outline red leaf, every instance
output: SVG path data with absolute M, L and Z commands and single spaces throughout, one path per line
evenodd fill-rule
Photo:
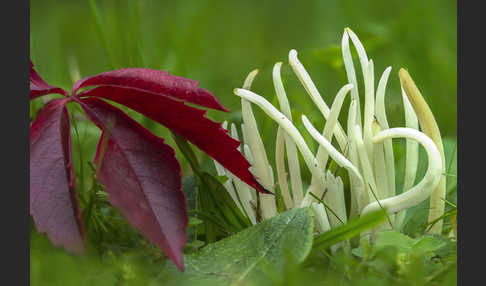
M 152 243 L 159 246 L 175 263 L 183 271 L 183 248 L 186 243 L 185 229 L 188 223 L 185 198 L 181 188 L 181 168 L 174 155 L 174 150 L 169 146 L 163 143 L 163 139 L 156 136 L 128 116 L 119 109 L 97 98 L 86 98 L 78 101 L 82 105 L 88 116 L 95 124 L 103 130 L 99 143 L 95 162 L 100 165 L 98 179 L 105 185 L 111 203 L 120 209 L 132 226 L 142 231 Z
M 248 169 L 250 165 L 246 159 L 237 149 L 241 143 L 228 135 L 228 131 L 222 128 L 220 124 L 213 121 L 205 117 L 206 111 L 185 105 L 183 102 L 171 100 L 170 98 L 160 96 L 153 94 L 120 87 L 101 86 L 84 92 L 79 95 L 80 97 L 84 96 L 99 97 L 108 99 L 117 102 L 143 114 L 173 131 L 192 143 L 212 157 L 227 169 L 249 185 L 263 193 L 270 193 L 259 184 Z
M 210 92 L 205 89 L 198 87 L 198 82 L 188 79 L 172 75 L 168 72 L 144 68 L 125 68 L 106 72 L 93 76 L 82 79 L 74 84 L 72 90 L 73 96 L 81 87 L 94 86 L 107 86 L 122 87 L 173 98 L 173 99 L 187 101 L 198 105 L 223 111 L 228 111 Z
M 46 83 L 38 74 L 33 68 L 33 64 L 31 60 L 30 65 L 30 98 L 31 100 L 40 96 L 48 94 L 60 94 L 66 96 L 68 96 L 67 92 L 60 88 L 52 86 Z
M 30 129 L 30 212 L 34 220 L 37 230 L 42 233 L 46 233 L 53 245 L 62 246 L 67 250 L 73 252 L 80 252 L 83 248 L 84 228 L 75 190 L 74 175 L 71 166 L 70 129 L 69 116 L 66 106 L 69 99 L 56 99 L 49 102 L 40 112 Z

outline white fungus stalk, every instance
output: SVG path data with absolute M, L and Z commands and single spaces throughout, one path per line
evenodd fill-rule
M 362 126 L 361 121 L 361 116 L 360 103 L 357 80 L 349 44 L 349 33 L 353 32 L 348 28 L 345 27 L 341 43 L 343 60 L 348 80 L 353 86 L 351 93 L 352 98 L 349 109 L 347 122 L 348 140 L 347 153 L 350 160 L 360 171 L 361 169 L 356 147 L 356 141 L 353 130 L 356 125 Z M 357 197 L 363 197 L 363 195 L 359 189 L 359 179 L 353 175 L 350 175 L 351 201 L 350 218 L 359 217 L 359 211 L 363 206 Z M 364 53 L 360 50 L 361 58 L 366 59 L 363 63 L 367 63 L 366 53 Z
M 325 203 L 332 208 L 335 214 L 328 213 L 329 220 L 333 228 L 347 222 L 345 202 L 344 193 L 344 186 L 341 178 L 337 176 L 336 178 L 329 170 L 326 173 L 327 184 L 328 186 L 328 190 L 324 199 Z M 329 203 L 325 200 L 328 199 Z
M 252 194 L 251 187 L 242 181 L 230 172 L 227 172 L 230 178 L 234 184 L 236 192 L 236 194 L 243 209 L 243 213 L 248 217 L 253 224 L 256 224 L 256 213 L 252 206 Z M 231 134 L 233 138 L 239 141 L 239 136 L 235 124 L 231 124 Z M 241 152 L 241 147 L 236 148 Z
M 364 182 L 363 178 L 360 173 L 354 165 L 345 157 L 338 151 L 336 149 L 328 140 L 321 135 L 308 119 L 305 115 L 302 115 L 302 121 L 305 127 L 309 133 L 319 144 L 321 146 L 326 150 L 331 158 L 340 166 L 344 168 L 351 173 L 357 177 L 361 183 L 361 187 L 364 187 Z
M 254 175 L 265 188 L 274 193 L 274 187 L 273 174 L 269 173 L 271 172 L 270 166 L 266 152 L 259 132 L 257 123 L 253 114 L 250 102 L 242 98 L 241 102 L 242 106 L 242 114 L 246 135 L 248 140 L 247 144 L 250 149 L 254 159 L 253 166 Z M 260 194 L 260 200 L 262 207 L 262 217 L 266 219 L 270 218 L 277 214 L 276 203 L 273 195 L 267 194 Z M 250 89 L 253 80 L 258 72 L 258 70 L 253 70 L 247 77 L 242 87 Z
M 286 209 L 290 209 L 294 207 L 294 202 L 291 197 L 288 186 L 287 175 L 285 168 L 285 156 L 284 158 L 285 150 L 285 144 L 284 131 L 279 126 L 278 128 L 276 140 L 276 153 L 275 158 L 277 170 L 277 176 L 278 182 L 280 189 L 284 202 Z
M 292 138 L 303 157 L 306 164 L 313 176 L 320 178 L 318 181 L 320 190 L 325 190 L 325 179 L 323 171 L 318 162 L 308 147 L 303 138 L 296 128 L 288 118 L 277 110 L 272 104 L 262 97 L 248 90 L 238 88 L 234 90 L 235 94 L 257 105 L 284 130 Z
M 325 125 L 323 133 L 322 134 L 330 143 L 332 140 L 333 131 L 338 123 L 338 118 L 345 98 L 349 91 L 353 88 L 353 84 L 347 84 L 340 89 L 337 94 L 335 98 L 331 107 L 330 114 Z M 329 154 L 324 147 L 320 146 L 318 149 L 316 156 L 317 159 L 322 166 L 326 166 Z
M 301 174 L 299 160 L 297 150 L 295 144 L 291 138 L 284 131 L 285 142 L 285 146 L 287 153 L 288 164 L 290 176 L 292 194 L 293 198 L 293 205 L 298 205 L 302 202 L 303 196 L 303 191 Z M 282 63 L 279 62 L 274 65 L 273 72 L 273 80 L 274 86 L 282 113 L 292 122 L 292 117 L 290 107 L 285 91 L 282 81 L 280 72 Z
M 378 200 L 379 200 L 394 196 L 390 192 L 388 185 L 386 165 L 385 159 L 384 146 L 383 142 L 379 143 L 373 144 L 373 163 L 374 172 L 376 187 L 376 192 L 375 194 Z M 388 215 L 389 223 L 384 223 L 379 226 L 376 230 L 388 230 L 392 228 L 390 227 L 396 226 L 395 221 L 395 215 Z M 373 136 L 379 133 L 381 129 L 376 119 L 372 123 L 372 132 Z M 390 139 L 386 141 L 390 141 Z
M 297 51 L 292 49 L 289 53 L 289 65 L 291 66 L 299 80 L 304 87 L 307 92 L 325 119 L 327 120 L 330 110 L 326 103 L 325 103 L 317 89 L 309 75 L 297 57 Z M 337 140 L 341 150 L 344 150 L 346 143 L 346 137 L 344 132 L 340 124 L 338 123 L 334 131 Z
M 360 173 L 355 166 L 332 146 L 332 145 L 325 137 L 320 134 L 310 122 L 304 114 L 302 120 L 304 125 L 307 130 L 311 135 L 328 153 L 331 158 L 340 166 L 344 168 L 353 176 L 357 178 L 357 184 L 355 187 L 359 194 L 358 199 L 360 203 L 359 205 L 362 206 L 369 200 L 364 201 L 363 196 L 364 191 L 365 187 L 363 178 Z M 329 202 L 333 207 L 334 205 L 340 214 L 346 211 L 344 201 L 344 192 L 341 199 L 341 194 L 330 195 L 332 196 L 325 202 Z M 334 226 L 338 225 L 336 221 L 332 219 L 330 219 Z M 328 184 L 328 192 L 331 191 L 329 187 L 329 181 Z M 306 198 L 305 198 L 303 203 L 306 202 Z M 330 217 L 333 215 L 329 215 Z
M 417 142 L 413 140 L 407 139 L 406 142 L 406 150 L 405 171 L 402 192 L 404 192 L 412 187 L 415 181 L 418 167 L 418 156 L 419 152 L 418 147 L 419 147 Z M 402 97 L 405 116 L 405 127 L 412 128 L 418 130 L 419 126 L 418 119 L 414 111 L 412 106 L 407 97 L 402 87 L 401 89 Z M 397 214 L 397 220 L 396 222 L 398 227 L 401 227 L 404 220 L 406 213 L 405 209 Z
M 377 191 L 376 195 L 379 199 L 383 199 L 389 197 L 390 197 L 388 187 L 387 175 L 383 144 L 377 143 L 379 144 L 373 144 L 373 166 Z M 372 132 L 373 136 L 380 132 L 381 128 L 375 119 L 372 123 Z
M 362 70 L 364 76 L 367 72 L 367 67 L 368 61 L 369 61 L 365 50 L 361 42 L 354 32 L 350 29 L 349 28 L 345 28 L 345 30 L 351 39 L 355 47 L 356 51 L 358 55 Z
M 348 122 L 352 123 L 353 129 L 355 124 L 361 125 L 361 113 L 360 111 L 358 85 L 349 45 L 349 41 L 348 28 L 345 28 L 345 32 L 343 33 L 342 42 L 341 47 L 342 45 L 342 55 L 347 77 L 349 83 L 353 85 L 353 89 L 351 91 L 352 100 L 353 100 L 356 107 L 354 112 L 349 113 Z M 349 129 L 348 127 L 348 138 L 349 136 Z
M 333 130 L 334 130 L 337 123 L 340 111 L 346 95 L 351 89 L 353 85 L 349 84 L 341 88 L 336 96 L 334 101 L 331 107 L 330 113 L 324 128 L 323 135 L 328 141 L 332 141 Z M 321 166 L 326 167 L 329 155 L 327 151 L 323 146 L 319 146 L 316 156 L 316 158 Z M 316 189 L 317 186 L 316 177 L 313 177 L 311 183 L 311 184 L 306 193 L 306 197 L 303 199 L 307 202 L 303 205 L 308 205 L 310 201 L 316 200 L 310 195 L 311 191 L 314 194 L 322 192 Z
M 363 176 L 365 184 L 365 188 L 367 191 L 367 201 L 369 202 L 376 201 L 375 194 L 376 196 L 376 185 L 373 172 L 373 169 L 367 154 L 365 146 L 363 140 L 361 129 L 357 124 L 354 130 L 355 134 L 357 150 L 360 161 L 362 168 Z
M 432 222 L 440 218 L 444 214 L 446 194 L 445 162 L 445 158 L 442 140 L 438 126 L 434 116 L 430 108 L 407 71 L 402 68 L 399 72 L 400 81 L 405 92 L 417 116 L 421 128 L 424 133 L 431 138 L 436 145 L 441 155 L 442 167 L 441 177 L 438 185 L 431 195 L 428 222 Z M 430 228 L 429 232 L 435 234 L 441 234 L 443 221 L 441 218 Z
M 374 68 L 373 61 L 370 59 L 367 66 L 367 72 L 365 76 L 365 97 L 364 114 L 363 137 L 364 142 L 368 157 L 372 163 L 374 157 L 373 154 L 373 145 L 371 141 L 372 133 L 372 123 L 374 119 Z
M 423 146 L 428 156 L 428 168 L 422 180 L 416 185 L 407 191 L 394 197 L 381 200 L 378 202 L 372 202 L 363 209 L 362 215 L 378 210 L 382 207 L 390 214 L 396 213 L 400 211 L 414 206 L 420 203 L 430 196 L 430 195 L 439 183 L 442 171 L 442 165 L 440 153 L 435 144 L 427 135 L 414 129 L 408 128 L 392 128 L 380 132 L 372 138 L 374 143 L 378 143 L 390 138 L 406 138 L 415 140 Z
M 324 205 L 321 203 L 317 203 L 315 202 L 311 204 L 311 208 L 313 209 L 314 213 L 315 228 L 316 228 L 319 233 L 322 233 L 330 230 L 331 228 L 330 222 L 329 222 Z
M 383 131 L 389 128 L 389 126 L 386 114 L 385 103 L 385 93 L 386 87 L 390 73 L 392 68 L 388 66 L 383 73 L 380 79 L 377 90 L 376 94 L 375 111 L 375 115 L 378 123 Z M 386 176 L 388 184 L 388 192 L 387 198 L 396 195 L 395 178 L 395 167 L 394 152 L 393 150 L 392 139 L 383 141 L 384 147 L 385 160 L 386 170 Z

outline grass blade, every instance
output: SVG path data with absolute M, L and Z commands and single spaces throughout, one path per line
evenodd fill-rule
M 350 221 L 346 224 L 335 228 L 329 231 L 319 235 L 315 237 L 313 245 L 313 250 L 322 250 L 342 241 L 349 239 L 357 235 L 362 232 L 380 224 L 385 220 L 387 216 L 385 211 L 380 210 L 370 213 L 359 218 Z

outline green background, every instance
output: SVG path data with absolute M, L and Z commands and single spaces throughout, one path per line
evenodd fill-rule
M 346 82 L 340 47 L 344 27 L 350 27 L 362 41 L 369 57 L 375 61 L 375 85 L 387 65 L 393 67 L 387 90 L 386 104 L 392 127 L 402 125 L 404 121 L 397 72 L 402 67 L 408 69 L 435 115 L 442 133 L 447 137 L 455 137 L 457 126 L 456 100 L 457 96 L 457 14 L 456 1 L 433 0 L 427 1 L 384 0 L 380 1 L 290 1 L 286 0 L 276 1 L 166 1 L 114 0 L 95 1 L 101 20 L 102 38 L 98 32 L 89 1 L 73 1 L 31 0 L 30 45 L 31 57 L 40 74 L 49 82 L 69 90 L 72 83 L 70 72 L 76 65 L 82 77 L 117 68 L 142 66 L 169 71 L 173 74 L 201 81 L 199 85 L 212 91 L 219 100 L 232 111 L 231 115 L 210 111 L 210 117 L 217 120 L 240 121 L 240 101 L 232 92 L 233 88 L 241 86 L 247 74 L 254 68 L 261 70 L 252 88 L 258 93 L 276 103 L 271 76 L 272 65 L 280 60 L 285 63 L 282 74 L 292 108 L 296 115 L 304 113 L 317 125 L 323 126 L 324 121 L 287 64 L 289 49 L 296 48 L 301 61 L 307 69 L 326 102 L 330 105 L 336 93 Z M 275 137 L 276 131 L 262 123 L 263 135 Z M 359 64 L 355 58 L 355 66 L 359 71 Z M 257 116 L 264 118 L 258 110 Z

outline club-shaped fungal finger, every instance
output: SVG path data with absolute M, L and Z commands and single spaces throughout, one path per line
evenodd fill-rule
M 330 110 L 326 103 L 325 103 L 313 82 L 309 75 L 297 57 L 297 51 L 292 49 L 289 53 L 289 63 L 301 83 L 314 102 L 325 119 L 327 120 L 329 116 Z M 342 150 L 344 150 L 347 140 L 344 131 L 339 123 L 333 131 L 334 132 L 339 145 Z
M 332 141 L 333 131 L 338 121 L 339 114 L 346 95 L 352 88 L 352 84 L 347 84 L 340 89 L 335 98 L 331 107 L 330 113 L 324 128 L 323 135 L 328 141 Z M 315 200 L 310 194 L 312 191 L 314 194 L 321 195 L 323 191 L 315 188 L 316 184 L 316 177 L 312 177 L 311 184 L 307 192 L 305 197 L 303 206 L 307 206 L 309 202 Z M 321 146 L 320 145 L 316 154 L 316 158 L 321 166 L 326 167 L 329 155 L 326 149 Z
M 258 128 L 256 120 L 254 116 L 250 102 L 249 102 L 243 98 L 241 99 L 242 111 L 242 116 L 245 130 L 244 132 L 249 142 L 244 142 L 249 146 L 254 160 L 252 166 L 255 175 L 259 180 L 260 183 L 267 189 L 273 192 L 273 186 L 274 182 L 271 180 L 272 176 L 269 172 L 268 166 L 270 165 L 268 159 Z M 253 70 L 246 78 L 243 86 L 249 88 L 258 71 L 259 70 Z
M 244 215 L 248 217 L 252 223 L 252 224 L 256 224 L 256 214 L 251 204 L 252 197 L 251 192 L 252 194 L 251 187 L 242 181 L 237 177 L 231 173 L 227 172 L 229 181 L 233 182 L 236 195 L 237 195 L 237 199 L 236 203 Z M 234 123 L 231 123 L 231 135 L 233 139 L 239 140 L 238 132 Z M 241 153 L 241 146 L 237 148 Z
M 328 213 L 328 218 L 330 223 L 333 228 L 346 223 L 346 210 L 344 194 L 343 183 L 340 177 L 335 177 L 329 170 L 326 172 L 327 184 L 328 188 L 323 200 L 328 206 L 332 207 L 334 213 Z
M 323 204 L 315 202 L 311 204 L 311 207 L 314 212 L 314 219 L 316 228 L 319 233 L 322 233 L 330 230 L 331 228 L 325 208 Z
M 377 187 L 377 191 L 376 196 L 377 194 L 378 199 L 382 199 L 393 196 L 388 192 L 390 191 L 388 186 L 386 165 L 385 160 L 384 148 L 383 144 L 373 144 L 373 155 L 374 157 L 372 162 L 374 171 L 376 185 Z M 375 119 L 372 124 L 372 131 L 373 136 L 380 132 L 381 128 L 378 122 Z
M 360 178 L 361 182 L 364 184 L 363 178 L 357 169 L 349 160 L 336 150 L 332 144 L 318 132 L 312 124 L 305 115 L 302 115 L 302 120 L 305 127 L 310 134 L 319 144 L 321 146 L 326 150 L 331 158 L 340 166 L 344 168 L 357 177 Z
M 415 180 L 418 167 L 418 144 L 416 141 L 407 139 L 406 142 L 406 161 L 404 182 L 403 191 L 407 190 L 413 186 Z M 403 102 L 405 114 L 405 122 L 406 127 L 411 128 L 418 130 L 419 129 L 419 125 L 417 116 L 414 111 L 412 106 L 406 95 L 402 87 L 401 89 Z
M 233 200 L 240 210 L 244 211 L 243 210 L 239 202 L 236 194 L 236 190 L 234 188 L 233 183 L 233 179 L 236 178 L 232 173 L 227 170 L 220 164 L 217 161 L 213 160 L 218 176 L 226 176 L 227 178 L 223 185 L 230 195 Z M 224 121 L 222 125 L 222 128 L 227 130 L 228 121 Z
M 323 170 L 320 166 L 297 129 L 288 118 L 277 110 L 274 106 L 261 96 L 251 91 L 237 88 L 238 89 L 234 89 L 234 93 L 239 96 L 257 105 L 285 131 L 292 139 L 301 153 L 307 166 L 311 172 L 313 176 L 320 178 L 319 183 L 323 190 L 326 182 L 325 181 Z
M 302 201 L 303 197 L 303 190 L 301 174 L 300 167 L 297 150 L 294 141 L 283 131 L 283 135 L 285 139 L 285 146 L 287 153 L 288 166 L 289 170 L 293 200 L 295 205 L 299 205 Z M 272 76 L 275 89 L 279 103 L 281 111 L 291 122 L 292 120 L 291 111 L 290 107 L 281 78 L 281 67 L 283 63 L 279 62 L 274 65 Z
M 357 116 L 354 116 L 354 118 L 351 122 L 353 126 L 357 124 L 361 126 L 361 122 L 359 106 L 359 98 L 358 85 L 356 75 L 352 58 L 349 45 L 349 36 L 347 30 L 349 28 L 345 28 L 343 35 L 341 44 L 343 60 L 348 80 L 348 82 L 352 84 L 353 88 L 351 91 L 352 100 L 355 101 L 358 108 L 358 110 L 356 110 Z M 348 121 L 350 120 L 350 116 L 354 113 L 350 113 L 348 117 Z M 348 135 L 349 137 L 349 130 Z
M 428 156 L 428 168 L 425 175 L 419 183 L 407 191 L 399 195 L 376 202 L 372 202 L 363 209 L 362 214 L 363 215 L 370 212 L 381 209 L 380 205 L 387 210 L 388 214 L 396 213 L 400 211 L 414 206 L 420 203 L 429 197 L 437 186 L 441 178 L 442 170 L 442 165 L 440 153 L 434 142 L 425 134 L 417 130 L 409 128 L 392 128 L 380 132 L 372 138 L 376 144 L 390 138 L 405 138 L 415 140 L 423 146 Z
M 369 61 L 365 50 L 361 42 L 354 32 L 349 28 L 345 28 L 345 30 L 348 34 L 352 41 L 358 55 L 362 70 L 364 76 L 367 72 L 367 65 Z
M 374 172 L 370 161 L 368 157 L 362 135 L 361 129 L 357 124 L 354 129 L 356 141 L 356 147 L 358 155 L 362 169 L 365 185 L 365 189 L 369 191 L 367 193 L 368 195 L 368 202 L 376 201 L 377 189 L 374 176 Z
M 419 152 L 418 148 L 418 144 L 415 140 L 406 139 L 406 148 L 405 169 L 403 187 L 402 192 L 406 191 L 412 187 L 415 181 L 418 167 L 418 156 Z M 404 91 L 402 86 L 401 90 L 404 110 L 405 116 L 405 127 L 416 129 L 418 130 L 419 126 L 418 119 L 413 108 Z M 405 218 L 406 210 L 398 213 L 396 223 L 397 227 L 400 227 L 403 222 Z
M 367 68 L 367 73 L 365 79 L 365 96 L 364 115 L 363 134 L 363 138 L 368 155 L 372 164 L 373 156 L 373 145 L 371 141 L 372 133 L 372 123 L 374 119 L 374 109 L 375 105 L 374 100 L 374 65 L 372 60 L 370 58 Z
M 391 67 L 387 67 L 383 73 L 380 79 L 378 86 L 376 95 L 375 110 L 375 115 L 378 122 L 382 130 L 388 129 L 389 125 L 387 119 L 385 107 L 385 93 L 386 87 L 391 69 Z M 395 166 L 394 153 L 393 148 L 392 141 L 391 139 L 384 142 L 385 163 L 386 167 L 386 176 L 388 184 L 388 196 L 394 196 L 396 192 L 395 187 Z
M 362 174 L 357 149 L 355 134 L 354 130 L 355 126 L 360 126 L 361 124 L 357 122 L 359 107 L 359 102 L 352 98 L 349 108 L 347 125 L 348 135 L 347 156 L 352 164 L 356 166 Z M 361 210 L 368 202 L 367 197 L 361 183 L 360 184 L 359 178 L 351 174 L 350 176 L 351 204 L 349 217 L 352 218 L 358 217 Z
M 257 123 L 252 110 L 250 102 L 242 98 L 241 100 L 243 123 L 244 121 L 245 134 L 248 140 L 247 144 L 251 150 L 253 157 L 252 171 L 257 179 L 264 187 L 272 192 L 274 191 L 274 184 L 273 177 L 267 155 L 259 132 Z M 273 195 L 261 194 L 260 198 L 262 215 L 264 219 L 270 218 L 277 214 L 275 198 Z M 253 70 L 247 77 L 244 82 L 243 87 L 249 89 L 251 88 L 251 85 L 259 70 Z
M 337 124 L 339 115 L 345 98 L 349 91 L 353 88 L 353 84 L 347 84 L 340 89 L 337 94 L 332 104 L 330 114 L 326 123 L 323 131 L 323 135 L 327 140 L 331 142 L 334 128 Z M 319 146 L 316 157 L 319 162 L 322 166 L 326 166 L 328 158 L 328 154 L 325 148 L 321 146 Z
M 280 189 L 284 202 L 286 209 L 290 209 L 293 208 L 294 204 L 289 191 L 287 178 L 287 174 L 285 168 L 285 144 L 284 131 L 279 126 L 278 128 L 276 140 L 276 153 L 275 158 L 277 170 L 277 176 L 278 182 Z
M 399 72 L 400 82 L 417 116 L 421 128 L 424 133 L 431 138 L 436 145 L 440 153 L 442 162 L 442 173 L 445 173 L 445 158 L 443 146 L 439 128 L 434 116 L 430 108 L 407 71 L 402 68 Z M 432 222 L 440 218 L 444 214 L 446 190 L 446 177 L 442 174 L 439 184 L 431 196 L 428 222 Z M 429 231 L 430 233 L 439 234 L 442 232 L 442 228 L 443 220 L 441 219 L 433 225 Z

